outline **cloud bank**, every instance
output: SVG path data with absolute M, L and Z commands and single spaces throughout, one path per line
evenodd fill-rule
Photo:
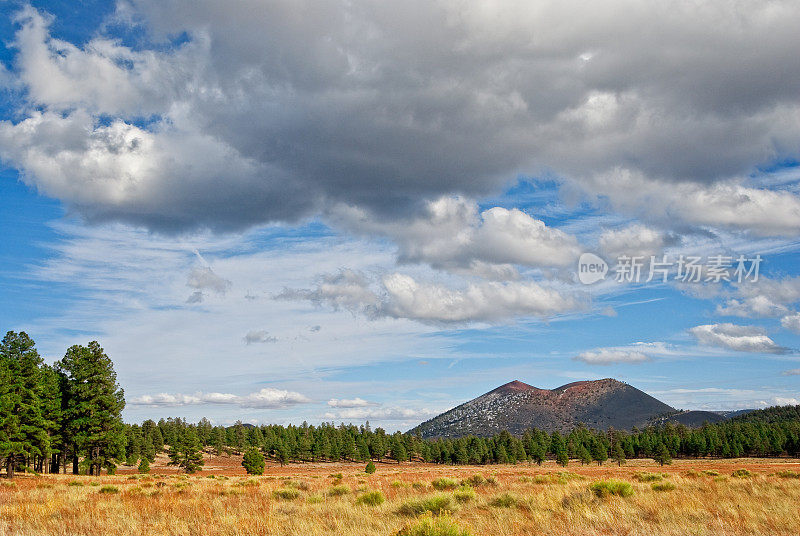
M 0 152 L 5 163 L 21 171 L 23 181 L 94 220 L 123 220 L 166 232 L 202 226 L 225 230 L 325 213 L 342 203 L 365 210 L 387 220 L 423 210 L 426 202 L 455 194 L 478 198 L 496 192 L 519 174 L 553 173 L 620 210 L 769 233 L 796 233 L 800 228 L 800 199 L 793 193 L 748 185 L 742 180 L 758 166 L 797 157 L 800 138 L 800 57 L 796 54 L 800 9 L 786 0 L 655 4 L 643 1 L 617 0 L 590 5 L 575 1 L 465 3 L 449 0 L 384 3 L 339 0 L 221 4 L 210 0 L 128 0 L 120 3 L 115 24 L 142 30 L 143 43 L 133 49 L 103 31 L 81 46 L 53 37 L 49 15 L 26 6 L 15 16 L 14 68 L 1 71 L 7 86 L 19 88 L 20 102 L 15 119 L 0 121 Z M 475 233 L 492 233 L 495 226 L 529 228 L 545 242 L 562 239 L 513 210 L 483 213 Z M 481 251 L 480 241 L 466 241 L 459 250 L 431 255 L 443 263 L 468 262 L 471 256 L 503 257 L 502 250 Z M 177 43 L 168 38 L 184 32 L 188 39 Z M 408 248 L 408 259 L 428 253 Z

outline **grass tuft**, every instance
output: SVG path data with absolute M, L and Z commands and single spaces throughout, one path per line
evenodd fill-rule
M 114 494 L 119 493 L 119 489 L 115 486 L 109 485 L 105 485 L 100 488 L 99 493 L 104 494 Z
M 439 515 L 456 512 L 457 508 L 452 497 L 447 495 L 439 495 L 422 499 L 408 501 L 402 504 L 399 509 L 399 513 L 405 515 L 419 515 L 428 512 L 435 515 Z
M 351 489 L 344 485 L 338 485 L 334 486 L 328 490 L 327 494 L 334 497 L 339 496 L 346 495 L 350 493 Z
M 431 483 L 434 488 L 438 491 L 442 491 L 455 489 L 459 484 L 456 480 L 449 478 L 443 477 L 432 481 Z
M 422 516 L 413 524 L 404 528 L 396 534 L 399 536 L 472 536 L 471 532 L 458 526 L 449 516 L 433 517 L 430 513 Z
M 651 485 L 652 490 L 660 492 L 667 491 L 671 491 L 677 488 L 673 482 L 658 482 Z
M 591 484 L 590 489 L 597 497 L 604 498 L 614 495 L 615 496 L 628 497 L 634 494 L 633 489 L 630 483 L 616 480 L 608 480 L 606 481 L 598 481 Z
M 273 491 L 273 498 L 281 500 L 292 500 L 296 499 L 300 496 L 300 492 L 294 488 L 280 488 Z
M 495 497 L 489 501 L 489 505 L 496 508 L 510 508 L 518 505 L 520 502 L 519 498 L 513 495 L 508 493 L 504 493 Z
M 378 491 L 369 491 L 359 496 L 355 501 L 357 505 L 375 506 L 379 506 L 385 502 L 385 497 L 382 492 Z
M 453 495 L 456 501 L 460 503 L 468 502 L 476 498 L 476 494 L 474 490 L 471 486 L 464 485 L 455 490 Z

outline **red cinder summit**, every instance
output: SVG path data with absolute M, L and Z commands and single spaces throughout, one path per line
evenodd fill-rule
M 654 420 L 676 414 L 676 410 L 651 396 L 623 382 L 610 378 L 600 380 L 572 382 L 554 389 L 540 389 L 518 380 L 511 381 L 421 424 L 409 432 L 425 437 L 459 437 L 468 435 L 489 436 L 504 430 L 519 435 L 529 428 L 566 432 L 581 424 L 591 428 L 605 430 L 609 428 L 626 429 L 645 426 Z

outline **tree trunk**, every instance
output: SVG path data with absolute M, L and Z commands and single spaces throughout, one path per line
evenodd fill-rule
M 14 475 L 14 471 L 15 459 L 14 455 L 10 455 L 7 459 L 6 461 L 7 465 L 7 475 L 9 479 L 13 479 Z
M 73 463 L 72 474 L 75 475 L 79 474 L 79 462 L 77 454 L 73 454 Z

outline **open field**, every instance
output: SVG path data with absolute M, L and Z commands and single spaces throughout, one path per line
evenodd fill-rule
M 412 527 L 439 523 L 456 525 L 474 535 L 586 534 L 706 534 L 711 535 L 800 534 L 800 459 L 679 460 L 662 468 L 647 460 L 631 460 L 624 467 L 570 464 L 566 469 L 554 465 L 446 466 L 381 463 L 374 475 L 366 475 L 361 464 L 316 464 L 268 466 L 264 476 L 248 478 L 237 464 L 239 457 L 208 458 L 206 470 L 191 476 L 168 471 L 157 463 L 151 476 L 121 472 L 116 476 L 20 475 L 12 481 L 0 480 L 0 535 L 308 535 L 324 534 L 353 535 L 430 534 L 460 534 L 456 532 L 411 532 Z M 591 491 L 592 483 L 610 478 L 629 483 L 633 494 L 626 497 Z M 450 513 L 437 518 L 423 512 L 426 508 Z M 736 469 L 747 469 L 751 475 L 731 476 Z M 461 485 L 479 473 L 470 485 Z

